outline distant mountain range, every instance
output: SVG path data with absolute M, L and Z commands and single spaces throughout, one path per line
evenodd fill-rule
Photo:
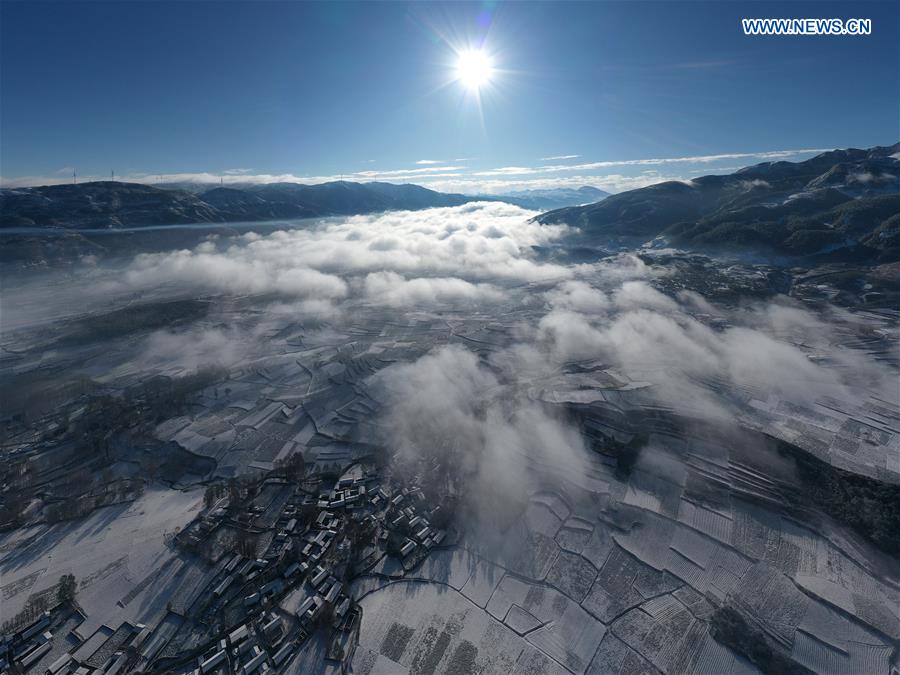
M 830 151 L 802 162 L 770 162 L 747 167 L 729 175 L 710 175 L 684 182 L 670 181 L 613 195 L 599 203 L 553 210 L 536 218 L 540 223 L 565 223 L 579 228 L 584 240 L 597 244 L 618 240 L 623 243 L 652 242 L 660 247 L 668 245 L 695 250 L 757 252 L 790 256 L 820 256 L 876 262 L 900 261 L 900 142 L 894 146 Z
M 610 196 L 595 188 L 520 191 L 500 196 L 448 194 L 409 184 L 334 182 L 315 185 L 284 183 L 185 190 L 122 182 L 102 182 L 0 190 L 0 228 L 50 226 L 75 229 L 199 223 L 221 223 L 348 215 L 453 206 L 480 200 L 506 201 L 532 210 L 552 209 L 536 218 L 541 223 L 565 223 L 580 229 L 573 244 L 606 248 L 611 244 L 669 246 L 704 252 L 755 253 L 793 257 L 812 257 L 868 263 L 887 263 L 900 260 L 900 142 L 894 146 L 830 151 L 802 162 L 770 162 L 748 167 L 727 175 L 710 175 L 687 181 L 670 181 Z
M 497 199 L 532 210 L 543 211 L 564 207 L 582 205 L 599 202 L 611 194 L 592 186 L 583 186 L 578 188 L 565 188 L 539 189 L 507 192 L 501 195 L 493 195 L 485 198 L 490 199 Z
M 0 227 L 51 226 L 74 228 L 108 228 L 156 225 L 250 221 L 359 214 L 399 209 L 416 209 L 463 204 L 474 199 L 463 195 L 439 193 L 416 185 L 398 185 L 386 183 L 359 183 L 340 181 L 314 185 L 286 183 L 259 185 L 241 189 L 217 187 L 198 193 L 179 189 L 165 189 L 144 184 L 104 181 L 72 185 L 60 185 L 0 191 Z
M 393 210 L 414 210 L 435 207 L 457 206 L 472 201 L 505 201 L 533 210 L 545 210 L 563 205 L 583 204 L 602 199 L 608 193 L 589 187 L 570 189 L 520 192 L 510 196 L 447 194 L 410 184 L 335 182 L 312 185 L 282 183 L 233 187 L 162 187 L 136 183 L 102 181 L 71 185 L 62 185 L 0 190 L 0 228 L 50 226 L 78 229 L 132 227 L 155 225 L 238 222 L 365 214 Z

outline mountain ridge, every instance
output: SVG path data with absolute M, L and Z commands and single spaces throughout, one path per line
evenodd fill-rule
M 76 230 L 187 224 L 224 223 L 355 215 L 396 210 L 416 210 L 428 208 L 457 206 L 474 201 L 502 201 L 530 210 L 543 211 L 565 205 L 586 203 L 604 198 L 609 194 L 592 187 L 521 191 L 507 195 L 469 195 L 439 192 L 414 184 L 338 181 L 317 184 L 275 183 L 233 186 L 215 185 L 155 185 L 114 181 L 94 181 L 85 183 L 1 189 L 0 194 L 0 228 L 27 227 L 58 227 Z
M 249 190 L 218 186 L 199 193 L 182 189 L 161 188 L 140 183 L 97 181 L 78 184 L 9 189 L 0 190 L 0 228 L 21 227 L 60 227 L 72 229 L 136 227 L 154 225 L 220 223 L 361 214 L 398 209 L 411 210 L 441 206 L 457 206 L 480 198 L 438 192 L 410 184 L 332 182 L 314 185 L 279 183 L 255 186 Z
M 539 215 L 535 220 L 543 224 L 567 224 L 579 229 L 581 238 L 590 241 L 615 241 L 718 251 L 733 249 L 802 257 L 828 254 L 842 249 L 883 264 L 900 258 L 900 143 L 891 146 L 830 151 L 801 162 L 768 162 L 747 167 L 730 174 L 704 176 L 688 181 L 669 181 L 613 195 L 598 203 L 559 209 Z

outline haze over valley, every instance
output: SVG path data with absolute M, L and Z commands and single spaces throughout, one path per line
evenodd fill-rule
M 155 5 L 51 5 L 69 27 L 36 6 L 1 5 L 4 89 L 31 91 L 8 65 L 8 50 L 28 48 L 11 23 L 52 52 L 72 38 L 123 33 L 139 43 L 121 51 L 126 66 L 164 59 L 193 65 L 190 79 L 175 67 L 162 83 L 148 65 L 155 113 L 190 126 L 160 134 L 150 119 L 126 166 L 114 122 L 97 135 L 90 113 L 78 112 L 91 144 L 34 142 L 32 160 L 17 139 L 40 109 L 3 98 L 0 301 L 0 671 L 14 673 L 388 673 L 547 673 L 604 674 L 897 673 L 900 661 L 900 133 L 878 111 L 869 130 L 855 131 L 839 99 L 812 121 L 795 121 L 807 99 L 781 92 L 779 121 L 730 109 L 735 72 L 762 98 L 774 87 L 771 65 L 822 79 L 822 68 L 877 63 L 889 83 L 895 34 L 843 46 L 803 42 L 817 57 L 796 57 L 797 42 L 738 44 L 711 32 L 673 37 L 658 27 L 675 19 L 667 4 L 450 5 L 246 3 Z M 246 92 L 221 79 L 179 27 L 202 19 L 242 49 L 223 57 Z M 646 64 L 588 45 L 586 27 L 612 24 L 649 44 Z M 720 143 L 719 133 L 739 137 L 731 119 L 699 107 L 703 92 L 718 92 L 757 149 Z M 371 140 L 343 117 L 353 118 L 384 133 L 381 153 L 428 157 L 380 169 Z M 848 79 L 847 90 L 874 112 L 897 99 Z M 633 149 L 599 150 L 597 110 Z M 545 61 L 500 38 L 529 25 Z M 437 46 L 449 49 L 447 81 L 425 88 Z M 724 33 L 737 9 L 708 3 L 709 24 Z M 171 54 L 144 43 L 134 24 L 171 37 Z M 228 137 L 233 108 L 266 121 Z M 121 79 L 122 105 L 147 105 L 145 91 Z M 87 73 L 119 72 L 86 47 Z M 66 151 L 93 168 L 48 169 Z M 122 161 L 123 175 L 101 180 L 100 160 Z M 34 82 L 56 71 L 17 59 Z M 233 155 L 224 166 L 269 168 L 202 169 L 222 151 Z M 865 5 L 879 21 L 897 17 L 897 7 Z M 196 127 L 204 92 L 218 106 Z M 425 129 L 436 114 L 447 115 L 438 134 Z M 695 47 L 703 41 L 713 57 L 698 62 Z M 156 166 L 157 143 L 165 147 L 170 163 Z M 559 124 L 539 127 L 552 104 Z M 601 93 L 572 87 L 590 77 Z M 688 88 L 689 97 L 667 88 L 671 79 Z M 328 43 L 335 63 L 316 59 Z M 666 103 L 670 120 L 649 117 Z

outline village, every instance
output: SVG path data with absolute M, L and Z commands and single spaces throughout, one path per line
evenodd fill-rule
M 360 611 L 349 592 L 349 583 L 389 555 L 408 570 L 445 542 L 448 531 L 431 526 L 429 519 L 440 507 L 429 507 L 422 489 L 384 485 L 374 465 L 353 464 L 338 477 L 304 476 L 302 455 L 279 476 L 207 488 L 208 507 L 172 539 L 172 546 L 202 559 L 211 569 L 203 578 L 204 586 L 192 588 L 193 603 L 174 597 L 167 616 L 156 629 L 125 622 L 110 635 L 102 630 L 71 651 L 59 652 L 68 644 L 67 636 L 53 637 L 78 620 L 77 597 L 62 598 L 3 641 L 3 667 L 28 671 L 37 663 L 47 663 L 47 672 L 120 674 L 134 672 L 223 673 L 284 672 L 310 639 L 325 645 L 326 660 L 333 672 L 345 672 L 357 646 Z
M 737 430 L 703 422 L 699 398 L 661 399 L 659 366 L 620 368 L 598 359 L 572 360 L 491 395 L 520 398 L 576 430 L 585 454 L 574 463 L 523 450 L 504 459 L 523 479 L 495 510 L 474 489 L 477 470 L 460 461 L 454 437 L 404 450 L 416 460 L 404 463 L 385 442 L 384 405 L 377 374 L 453 343 L 487 364 L 515 342 L 516 326 L 537 321 L 543 309 L 516 297 L 501 312 L 411 312 L 402 318 L 365 306 L 339 327 L 281 317 L 262 326 L 263 340 L 246 338 L 246 356 L 227 368 L 171 362 L 148 373 L 133 363 L 133 347 L 126 339 L 80 342 L 47 356 L 45 343 L 8 357 L 19 394 L 5 410 L 0 555 L 2 617 L 0 670 L 15 673 L 402 673 L 406 672 L 751 673 L 800 664 L 813 671 L 891 673 L 900 636 L 900 593 L 895 579 L 878 566 L 896 543 L 887 513 L 899 484 L 900 407 L 863 389 L 798 403 L 769 393 L 763 385 L 736 388 L 714 377 L 691 383 L 697 391 L 730 398 Z M 841 328 L 840 340 L 890 360 L 895 315 L 878 309 L 857 312 L 859 327 Z M 255 299 L 223 299 L 199 320 L 204 327 L 241 322 Z M 660 285 L 673 295 L 697 285 L 691 273 L 664 277 Z M 785 335 L 815 363 L 832 357 L 800 336 Z M 722 332 L 729 320 L 706 309 L 692 309 L 694 319 Z M 746 267 L 734 283 L 768 284 L 762 271 Z M 146 310 L 195 313 L 196 308 L 165 306 Z

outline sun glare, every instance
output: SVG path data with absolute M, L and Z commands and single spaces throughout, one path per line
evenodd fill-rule
M 493 70 L 489 56 L 483 50 L 468 50 L 460 53 L 456 67 L 457 79 L 463 83 L 467 89 L 475 92 L 490 82 Z

